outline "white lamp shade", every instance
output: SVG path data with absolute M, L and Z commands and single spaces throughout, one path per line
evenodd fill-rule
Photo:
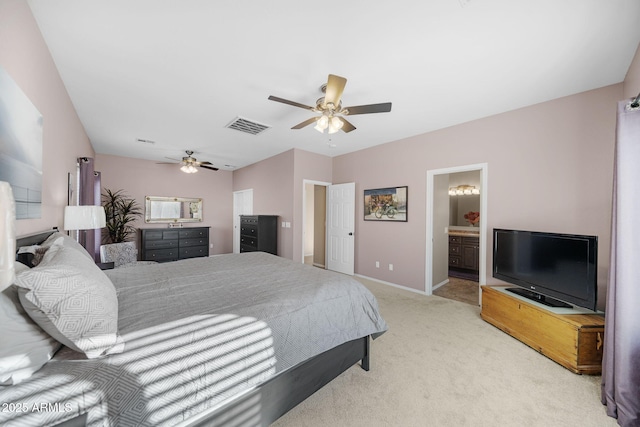
M 104 207 L 100 206 L 66 206 L 64 213 L 64 230 L 82 230 L 102 228 L 106 226 L 106 217 Z
M 15 204 L 9 183 L 0 181 L 0 292 L 9 287 L 15 280 L 14 265 L 16 253 L 15 226 Z

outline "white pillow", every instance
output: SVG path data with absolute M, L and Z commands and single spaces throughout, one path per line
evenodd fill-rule
M 56 245 L 63 245 L 78 251 L 93 261 L 93 258 L 86 249 L 73 238 L 61 232 L 53 232 L 46 240 L 39 244 L 35 244 L 30 246 L 26 246 L 18 248 L 17 254 L 30 254 L 33 256 L 29 259 L 25 260 L 25 263 L 29 263 L 32 266 L 37 266 L 41 261 L 48 249 Z
M 93 256 L 79 243 L 75 239 L 68 235 L 60 232 L 54 232 L 43 244 L 51 240 L 56 241 L 60 237 L 62 237 L 64 246 L 72 248 L 78 251 L 88 258 L 93 262 L 95 262 Z
M 63 237 L 58 237 L 54 239 L 50 239 L 53 234 L 48 238 L 41 244 L 36 244 L 29 246 L 20 247 L 17 252 L 17 254 L 32 254 L 33 256 L 31 260 L 31 266 L 37 266 L 41 262 L 44 255 L 52 246 L 59 245 L 57 246 L 63 245 Z
M 0 385 L 9 385 L 16 384 L 29 377 L 51 359 L 61 345 L 37 325 L 26 313 L 19 301 L 17 286 L 11 286 L 0 293 L 0 325 L 2 325 L 2 336 L 0 340 Z M 16 261 L 15 266 L 16 277 L 18 277 L 30 268 Z
M 118 304 L 116 291 L 112 283 L 92 260 L 80 254 L 73 248 L 54 245 L 48 250 L 39 266 L 23 273 L 15 280 L 19 288 L 19 298 L 28 315 L 51 336 L 63 344 L 77 351 L 82 352 L 89 358 L 98 358 L 111 349 L 110 353 L 122 351 L 123 347 L 117 334 Z

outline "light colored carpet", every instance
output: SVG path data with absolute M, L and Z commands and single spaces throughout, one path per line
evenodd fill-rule
M 371 371 L 365 372 L 358 366 L 352 367 L 280 419 L 272 426 L 283 427 L 326 426 L 340 427 L 375 426 L 511 426 L 598 427 L 617 426 L 616 421 L 606 415 L 604 406 L 600 402 L 600 377 L 576 375 L 482 320 L 479 307 L 434 296 L 424 296 L 364 279 L 358 278 L 377 296 L 383 316 L 390 326 L 389 331 L 372 343 Z

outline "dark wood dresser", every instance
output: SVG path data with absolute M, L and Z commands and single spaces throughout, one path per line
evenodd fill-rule
M 277 255 L 277 236 L 278 216 L 272 215 L 240 215 L 240 253 L 258 251 L 266 252 Z
M 179 229 L 172 228 L 168 229 L 141 229 L 141 259 L 147 261 L 165 262 L 197 257 L 204 257 L 209 255 L 209 227 L 191 227 Z

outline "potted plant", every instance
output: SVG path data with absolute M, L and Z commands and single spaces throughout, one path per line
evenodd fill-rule
M 105 189 L 105 191 L 102 195 L 102 204 L 105 210 L 106 222 L 106 232 L 103 237 L 103 243 L 119 243 L 127 241 L 130 235 L 135 234 L 136 228 L 131 224 L 143 213 L 136 200 L 127 196 L 123 190 L 113 191 L 109 189 Z
M 136 228 L 132 225 L 142 213 L 141 208 L 135 199 L 128 197 L 123 190 L 114 191 L 106 189 L 102 196 L 102 204 L 105 210 L 106 222 L 106 231 L 103 235 L 103 244 L 100 249 L 102 262 L 114 262 L 116 267 L 133 262 L 137 261 L 137 250 L 135 242 L 129 242 L 128 239 L 136 233 Z

